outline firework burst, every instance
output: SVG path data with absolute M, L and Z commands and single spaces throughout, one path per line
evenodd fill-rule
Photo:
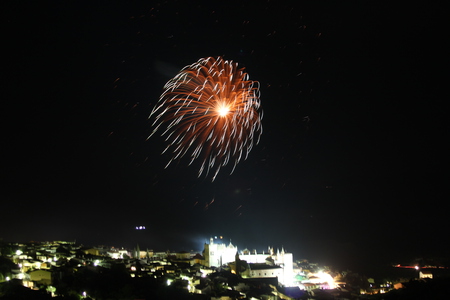
M 163 152 L 170 151 L 173 155 L 166 167 L 173 161 L 190 155 L 190 166 L 197 158 L 202 160 L 198 176 L 205 172 L 213 171 L 213 182 L 221 168 L 231 161 L 234 165 L 232 172 L 241 159 L 246 159 L 254 144 L 258 143 L 262 131 L 258 81 L 250 81 L 248 74 L 244 72 L 244 68 L 238 68 L 238 64 L 221 58 L 207 57 L 185 67 L 173 78 L 166 83 L 164 90 L 157 104 L 151 113 L 149 118 L 154 119 L 152 124 L 153 130 L 149 137 L 159 131 L 169 145 Z

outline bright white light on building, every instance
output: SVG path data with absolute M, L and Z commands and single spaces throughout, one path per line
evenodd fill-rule
M 172 282 L 172 280 L 168 279 L 167 281 L 167 285 L 170 286 Z
M 23 252 L 21 250 L 17 250 L 16 253 L 16 255 L 21 255 Z
M 99 260 L 95 260 L 94 262 L 94 266 L 98 266 L 100 262 Z

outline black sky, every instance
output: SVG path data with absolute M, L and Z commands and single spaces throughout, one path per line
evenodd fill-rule
M 295 258 L 305 258 L 342 267 L 391 262 L 423 256 L 442 256 L 448 253 L 447 173 L 445 168 L 447 131 L 444 81 L 448 59 L 445 51 L 444 14 L 441 2 L 398 5 L 376 1 L 299 1 L 295 5 L 288 1 L 144 1 L 131 4 L 113 1 L 30 3 L 7 1 L 2 4 L 3 59 L 2 94 L 3 143 L 0 238 L 6 241 L 73 239 L 86 244 L 102 244 L 132 247 L 135 243 L 157 250 L 202 249 L 202 243 L 212 235 L 224 235 L 239 247 L 262 250 L 271 245 L 294 253 Z M 164 169 L 168 157 L 159 155 L 165 144 L 157 138 L 146 140 L 151 131 L 147 118 L 160 95 L 164 84 L 184 66 L 208 56 L 222 56 L 245 67 L 251 78 L 260 82 L 264 132 L 259 144 L 231 175 L 224 169 L 213 184 L 208 178 L 196 177 L 197 171 L 183 161 Z M 147 231 L 139 232 L 132 229 L 139 224 L 146 225 Z

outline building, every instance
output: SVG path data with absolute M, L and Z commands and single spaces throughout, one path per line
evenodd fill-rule
M 37 284 L 51 285 L 52 281 L 52 272 L 48 270 L 36 270 L 29 273 L 29 275 L 30 281 L 33 281 L 39 283 Z
M 281 273 L 277 273 L 277 275 L 279 282 L 286 286 L 293 286 L 294 282 L 293 261 L 293 254 L 284 252 L 286 251 L 282 247 L 281 253 L 279 250 L 275 255 L 274 249 L 269 246 L 268 253 L 251 253 L 244 250 L 242 254 L 239 255 L 239 258 L 246 261 L 250 264 L 259 264 L 264 263 L 270 265 L 281 267 L 282 271 Z
M 231 242 L 227 245 L 222 242 L 222 239 L 215 239 L 211 238 L 209 244 L 205 243 L 204 253 L 205 263 L 206 267 L 218 267 L 223 265 L 236 262 L 236 253 L 241 261 L 246 261 L 249 265 L 254 263 L 253 267 L 258 269 L 267 268 L 266 272 L 253 272 L 249 270 L 249 276 L 255 276 L 260 273 L 265 274 L 260 277 L 277 277 L 280 283 L 286 286 L 291 286 L 294 284 L 293 257 L 292 253 L 286 253 L 283 248 L 275 254 L 274 249 L 269 247 L 268 253 L 258 253 L 255 251 L 252 253 L 246 249 L 239 253 L 237 247 L 231 244 Z
M 212 237 L 209 244 L 205 243 L 204 246 L 204 251 L 205 265 L 208 267 L 219 267 L 235 260 L 235 255 L 237 251 L 237 247 L 233 245 L 230 240 L 229 246 L 219 241 L 219 243 L 215 242 Z
M 419 273 L 419 278 L 421 279 L 428 278 L 432 279 L 433 277 L 433 275 L 431 271 L 429 270 L 421 270 Z
M 280 279 L 280 278 L 284 277 L 284 271 L 282 267 L 280 266 L 274 265 L 274 266 L 266 264 L 260 263 L 250 263 L 249 265 L 248 263 L 249 269 L 249 274 L 250 278 L 271 278 L 276 277 Z

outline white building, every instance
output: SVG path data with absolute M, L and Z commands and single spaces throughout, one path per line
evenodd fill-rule
M 293 258 L 293 254 L 285 252 L 283 247 L 281 253 L 279 250 L 275 255 L 273 248 L 269 248 L 269 253 L 256 253 L 240 254 L 239 256 L 241 260 L 247 261 L 247 263 L 256 264 L 271 262 L 276 266 L 281 267 L 282 272 L 277 272 L 276 276 L 279 282 L 286 286 L 294 286 Z
M 250 264 L 263 264 L 268 263 L 278 267 L 281 269 L 273 268 L 267 268 L 271 269 L 270 273 L 264 272 L 267 274 L 261 277 L 278 277 L 278 281 L 285 286 L 293 286 L 294 282 L 293 261 L 293 257 L 292 253 L 286 253 L 283 249 L 275 254 L 273 248 L 269 248 L 268 253 L 251 253 L 247 250 L 239 254 L 239 259 L 246 261 Z M 218 267 L 235 261 L 238 251 L 237 247 L 231 244 L 231 242 L 227 245 L 219 240 L 215 242 L 212 237 L 209 244 L 205 243 L 204 253 L 205 263 L 207 267 Z M 249 274 L 252 275 L 258 274 L 261 272 L 254 272 Z
M 272 278 L 277 277 L 279 281 L 281 280 L 279 279 L 284 277 L 284 271 L 282 267 L 280 266 L 272 266 L 265 264 L 256 263 L 253 263 L 249 264 L 249 272 L 250 278 Z
M 432 279 L 433 277 L 433 273 L 432 275 L 431 271 L 427 270 L 421 270 L 419 273 L 419 278 L 421 279 L 428 278 Z
M 207 267 L 218 267 L 233 261 L 235 260 L 235 256 L 237 252 L 237 247 L 232 245 L 230 241 L 228 246 L 223 243 L 214 243 L 214 239 L 212 237 L 209 244 L 205 243 L 204 248 L 204 253 L 205 263 Z

